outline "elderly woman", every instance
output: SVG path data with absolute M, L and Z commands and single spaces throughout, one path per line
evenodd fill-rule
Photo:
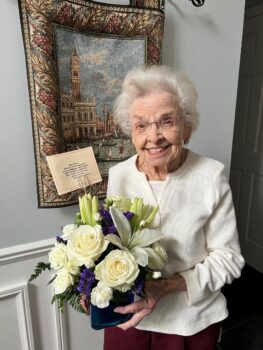
M 184 147 L 188 143 L 192 133 L 198 127 L 197 94 L 193 85 L 183 72 L 174 72 L 163 66 L 152 66 L 133 70 L 125 78 L 121 94 L 116 101 L 115 114 L 116 121 L 125 133 L 130 133 L 137 154 L 111 168 L 109 174 L 108 195 L 133 197 L 142 197 L 145 202 L 159 207 L 159 212 L 155 219 L 155 225 L 159 226 L 164 236 L 163 242 L 166 247 L 168 255 L 168 262 L 162 272 L 162 279 L 148 282 L 146 286 L 147 300 L 139 300 L 128 306 L 115 308 L 115 312 L 124 313 L 133 313 L 132 319 L 118 326 L 105 329 L 104 350 L 184 350 L 211 350 L 215 348 L 220 333 L 221 321 L 227 317 L 228 313 L 225 299 L 220 290 L 225 283 L 231 283 L 234 278 L 239 277 L 244 261 L 240 253 L 235 217 L 230 188 L 224 173 L 224 166 L 220 162 L 203 157 Z

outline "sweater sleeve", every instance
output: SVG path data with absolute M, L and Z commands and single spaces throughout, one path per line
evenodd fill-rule
M 187 304 L 190 306 L 202 301 L 208 295 L 221 289 L 225 283 L 229 284 L 236 278 L 240 276 L 241 270 L 244 265 L 244 260 L 240 252 L 239 240 L 237 232 L 235 215 L 230 187 L 222 169 L 214 176 L 214 189 L 215 201 L 212 214 L 204 226 L 204 231 L 206 238 L 206 247 L 208 254 L 202 262 L 198 263 L 191 269 L 180 273 L 184 278 L 187 286 L 186 297 Z

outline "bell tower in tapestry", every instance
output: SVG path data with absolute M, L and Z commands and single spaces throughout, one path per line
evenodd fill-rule
M 75 46 L 74 45 L 74 50 L 72 55 L 71 58 L 71 75 L 72 93 L 73 97 L 77 100 L 80 100 L 80 59 L 77 53 Z

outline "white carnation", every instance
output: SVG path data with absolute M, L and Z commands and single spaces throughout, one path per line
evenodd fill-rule
M 113 292 L 112 293 L 112 288 L 109 287 L 100 282 L 99 282 L 97 286 L 96 287 L 92 289 L 91 296 L 91 303 L 99 308 L 104 308 L 108 306 L 109 306 L 109 302 L 112 298 Z
M 70 236 L 71 233 L 77 229 L 77 225 L 75 224 L 67 224 L 69 225 L 65 225 L 62 230 L 63 231 L 63 235 L 60 237 L 64 240 L 68 240 Z

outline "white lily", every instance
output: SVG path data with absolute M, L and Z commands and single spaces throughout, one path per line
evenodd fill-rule
M 137 263 L 142 266 L 146 266 L 148 264 L 149 258 L 153 259 L 155 258 L 159 261 L 156 261 L 156 265 L 160 265 L 160 259 L 157 254 L 153 254 L 151 246 L 154 243 L 158 241 L 163 237 L 162 233 L 158 230 L 146 228 L 132 233 L 131 226 L 129 221 L 123 214 L 120 210 L 114 207 L 110 207 L 110 212 L 113 222 L 117 229 L 119 236 L 113 234 L 109 234 L 104 238 L 123 250 L 127 250 L 134 256 Z

